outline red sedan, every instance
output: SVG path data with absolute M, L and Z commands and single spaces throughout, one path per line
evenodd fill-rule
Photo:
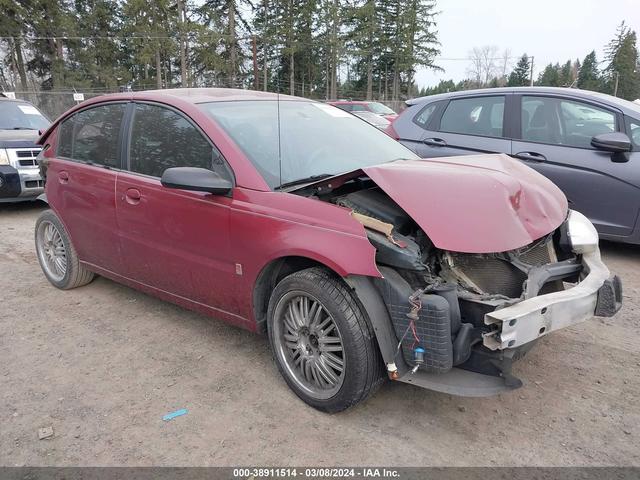
M 342 410 L 368 397 L 386 377 L 457 395 L 490 395 L 521 386 L 510 367 L 542 336 L 595 315 L 613 315 L 620 306 L 620 283 L 600 261 L 597 234 L 586 217 L 568 210 L 565 196 L 547 179 L 503 154 L 424 161 L 379 130 L 336 107 L 299 98 L 239 90 L 185 89 L 108 95 L 84 102 L 61 116 L 41 138 L 40 164 L 50 209 L 41 214 L 35 229 L 36 251 L 45 276 L 56 288 L 69 289 L 88 284 L 97 274 L 174 303 L 268 336 L 279 370 L 293 391 L 310 405 L 327 412 Z

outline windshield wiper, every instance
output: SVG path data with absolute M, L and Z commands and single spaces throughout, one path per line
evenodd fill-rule
M 36 129 L 28 127 L 13 127 L 12 130 L 36 130 Z
M 301 184 L 307 183 L 311 183 L 315 181 L 330 177 L 335 174 L 323 173 L 324 174 L 319 174 L 306 177 L 281 184 L 277 189 L 281 189 Z

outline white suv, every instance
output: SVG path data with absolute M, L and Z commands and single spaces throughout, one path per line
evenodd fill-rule
M 29 103 L 21 100 L 11 100 L 0 97 L 0 202 L 13 202 L 25 200 L 34 200 L 44 192 L 44 183 L 39 171 L 37 159 L 40 149 L 35 143 L 39 136 L 39 131 L 48 128 L 50 122 L 38 109 Z

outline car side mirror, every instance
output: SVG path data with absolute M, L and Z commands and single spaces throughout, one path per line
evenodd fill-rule
M 216 195 L 225 195 L 229 193 L 233 187 L 232 183 L 229 179 L 221 177 L 218 173 L 203 168 L 187 167 L 173 167 L 165 170 L 161 178 L 161 183 L 164 187 L 169 188 L 206 192 Z
M 597 149 L 614 153 L 621 153 L 630 151 L 632 147 L 630 139 L 625 133 L 619 132 L 612 132 L 610 133 L 606 133 L 594 136 L 591 141 L 591 145 Z

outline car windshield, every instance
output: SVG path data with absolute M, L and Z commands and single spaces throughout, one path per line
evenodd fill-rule
M 377 114 L 384 115 L 394 115 L 397 113 L 390 108 L 378 102 L 370 102 L 368 105 L 370 110 L 375 113 Z
M 332 106 L 315 102 L 285 100 L 278 102 L 274 100 L 258 100 L 254 101 L 237 101 L 205 103 L 198 105 L 218 123 L 235 142 L 262 175 L 270 187 L 274 189 L 286 184 L 314 177 L 333 175 L 398 159 L 414 159 L 419 157 L 381 131 L 349 113 Z
M 23 129 L 36 130 L 48 128 L 50 122 L 33 106 L 27 102 L 0 101 L 0 129 L 5 130 L 10 130 L 14 129 L 18 130 Z

